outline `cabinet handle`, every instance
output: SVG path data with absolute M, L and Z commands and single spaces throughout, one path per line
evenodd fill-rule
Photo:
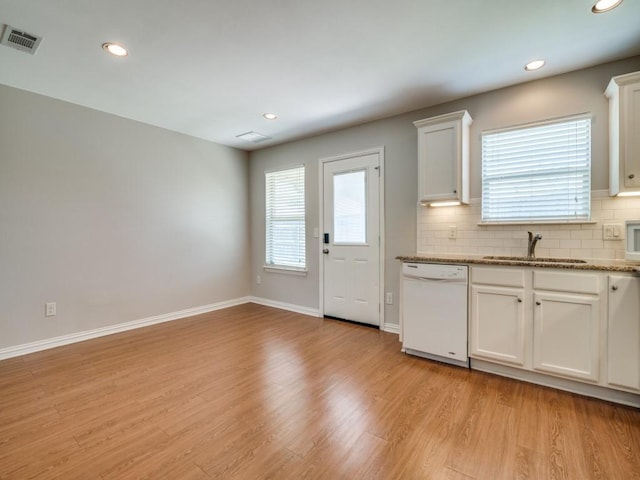
M 522 303 L 522 299 L 521 298 L 517 298 L 517 302 L 520 303 Z
M 457 190 L 453 190 L 453 193 L 456 194 L 457 192 Z
M 633 174 L 629 174 L 628 177 L 630 179 L 631 179 L 635 178 L 635 174 L 631 173 Z
M 614 291 L 618 290 L 618 286 L 616 285 L 612 285 L 612 287 L 611 287 L 613 291 Z
M 541 302 L 539 301 L 534 302 L 536 303 L 536 305 L 540 306 L 541 304 Z

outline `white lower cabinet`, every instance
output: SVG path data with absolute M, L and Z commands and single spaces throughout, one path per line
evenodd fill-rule
M 471 357 L 532 371 L 589 382 L 599 382 L 601 375 L 601 318 L 600 289 L 602 284 L 599 273 L 511 267 L 482 267 L 471 269 L 470 348 Z
M 525 356 L 525 340 L 524 289 L 482 285 L 471 285 L 471 313 L 470 348 L 472 356 L 498 361 L 523 367 Z
M 608 313 L 607 382 L 611 387 L 620 387 L 636 391 L 640 391 L 640 277 L 617 275 L 608 275 Z
M 598 296 L 592 296 L 558 293 L 536 293 L 534 294 L 533 335 L 533 368 L 539 371 L 551 373 L 582 380 L 597 382 L 599 378 L 600 366 L 600 313 Z
M 470 267 L 470 283 L 469 350 L 473 368 L 539 383 L 640 407 L 640 275 L 583 270 L 479 265 Z

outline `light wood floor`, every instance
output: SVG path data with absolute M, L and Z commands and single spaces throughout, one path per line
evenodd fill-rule
M 640 479 L 640 410 L 625 407 L 400 354 L 397 336 L 362 326 L 304 316 L 250 304 L 0 362 L 0 479 L 211 479 L 489 479 Z

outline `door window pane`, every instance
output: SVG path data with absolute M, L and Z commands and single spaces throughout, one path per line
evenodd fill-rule
M 365 170 L 336 174 L 334 176 L 334 243 L 362 244 L 366 243 L 366 174 Z

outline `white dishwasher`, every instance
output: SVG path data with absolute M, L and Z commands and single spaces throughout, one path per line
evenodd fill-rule
M 468 324 L 467 316 L 468 280 L 468 267 L 459 265 L 412 263 L 403 263 L 402 294 L 402 344 L 404 352 L 468 368 L 467 340 Z

